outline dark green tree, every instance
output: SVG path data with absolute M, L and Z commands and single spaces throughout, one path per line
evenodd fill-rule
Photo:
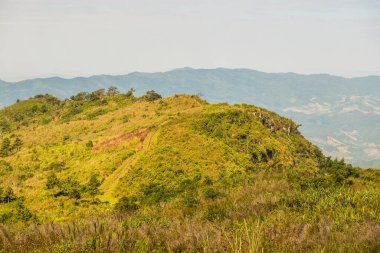
M 110 86 L 107 91 L 107 96 L 113 96 L 119 94 L 118 88 L 114 86 Z
M 13 190 L 12 188 L 8 186 L 6 189 L 1 192 L 1 194 L 0 198 L 1 202 L 5 203 L 9 203 L 17 199 L 16 195 L 15 195 Z
M 134 98 L 134 94 L 135 90 L 136 89 L 132 88 L 126 93 L 126 97 L 130 98 Z
M 148 101 L 154 101 L 162 98 L 162 96 L 153 90 L 147 92 L 146 93 L 143 97 Z
M 12 146 L 12 150 L 14 150 L 19 151 L 21 148 L 23 144 L 22 140 L 18 137 L 17 137 L 14 142 Z
M 43 114 L 44 113 L 48 112 L 48 108 L 45 104 L 41 106 L 40 110 Z
M 52 189 L 57 186 L 59 186 L 59 180 L 54 172 L 50 172 L 47 178 L 46 187 L 48 189 Z
M 88 100 L 89 98 L 89 93 L 87 92 L 79 92 L 79 93 L 75 95 L 70 97 L 71 100 L 77 101 L 81 101 Z
M 93 147 L 93 143 L 92 140 L 89 140 L 86 144 L 87 149 L 88 148 L 92 148 Z
M 37 217 L 26 207 L 22 201 L 18 201 L 16 205 L 16 211 L 15 215 L 17 220 L 24 221 L 37 221 Z
M 91 196 L 94 203 L 95 196 L 99 194 L 100 194 L 100 192 L 99 187 L 101 183 L 100 182 L 96 176 L 97 175 L 92 175 L 87 185 L 86 186 L 87 191 Z
M 11 148 L 11 144 L 10 139 L 6 137 L 6 138 L 3 139 L 2 144 L 0 150 L 0 154 L 3 156 L 8 156 L 9 152 L 10 154 Z
M 11 127 L 9 123 L 8 122 L 4 120 L 0 120 L 0 134 L 4 132 L 9 132 L 11 131 Z
M 119 200 L 115 205 L 114 209 L 119 212 L 125 212 L 137 210 L 139 207 L 138 203 L 137 202 L 137 198 L 135 197 L 123 197 L 119 199 Z
M 81 185 L 80 184 L 77 179 L 70 177 L 69 177 L 64 180 L 60 181 L 59 185 L 60 192 L 56 195 L 61 195 L 70 197 L 71 198 L 79 199 L 81 198 L 81 194 L 83 190 L 83 186 Z
M 101 89 L 97 90 L 89 94 L 89 99 L 92 101 L 99 100 L 105 97 L 106 96 L 106 92 L 105 89 Z

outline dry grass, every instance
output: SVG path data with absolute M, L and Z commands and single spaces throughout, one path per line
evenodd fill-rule
M 99 109 L 90 107 L 66 121 L 55 120 L 46 125 L 34 124 L 15 130 L 25 143 L 20 152 L 3 159 L 12 164 L 13 170 L 5 171 L 0 180 L 3 187 L 12 186 L 18 196 L 25 196 L 25 204 L 39 219 L 37 223 L 15 223 L 0 226 L 0 245 L 2 252 L 362 252 L 380 252 L 380 174 L 375 171 L 363 171 L 359 177 L 338 185 L 332 181 L 323 188 L 315 184 L 332 179 L 319 172 L 319 151 L 299 134 L 288 135 L 282 131 L 273 132 L 252 114 L 252 110 L 258 110 L 274 120 L 277 127 L 291 122 L 263 109 L 242 105 L 230 106 L 225 104 L 207 105 L 194 97 L 186 96 L 175 96 L 154 102 L 136 101 L 109 102 L 101 108 L 106 112 L 90 119 L 88 115 Z M 62 162 L 65 168 L 56 172 L 60 179 L 77 178 L 79 184 L 86 184 L 91 175 L 96 174 L 103 184 L 97 202 L 85 193 L 79 200 L 64 196 L 55 196 L 53 190 L 48 190 L 45 186 L 51 163 Z M 114 213 L 112 204 L 120 197 L 137 197 L 139 210 L 120 214 Z M 13 203 L 0 204 L 0 214 L 13 208 Z M 91 140 L 95 145 L 93 150 L 85 145 Z

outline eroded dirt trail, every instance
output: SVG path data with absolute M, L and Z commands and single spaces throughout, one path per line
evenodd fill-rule
M 118 168 L 104 181 L 100 188 L 103 193 L 101 197 L 101 201 L 108 201 L 111 203 L 115 202 L 116 200 L 115 196 L 113 196 L 114 191 L 120 180 L 122 178 L 126 175 L 128 171 L 141 156 L 143 154 L 150 148 L 153 142 L 152 141 L 157 134 L 158 134 L 159 128 L 156 128 L 146 133 L 148 134 L 141 136 L 141 140 L 140 144 L 136 147 L 135 154 L 130 157 Z

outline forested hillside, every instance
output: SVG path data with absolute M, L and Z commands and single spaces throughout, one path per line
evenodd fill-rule
M 211 104 L 195 95 L 176 95 L 164 98 L 153 90 L 136 97 L 133 89 L 121 94 L 116 87 L 90 92 L 82 92 L 63 100 L 47 94 L 16 102 L 0 111 L 0 251 L 7 252 L 258 252 L 264 251 L 283 252 L 375 252 L 380 250 L 380 174 L 378 170 L 364 170 L 353 167 L 342 160 L 331 159 L 301 135 L 298 124 L 263 108 L 245 104 L 230 105 L 226 103 Z

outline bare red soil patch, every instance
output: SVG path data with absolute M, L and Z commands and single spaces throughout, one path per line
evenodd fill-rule
M 102 150 L 104 149 L 118 146 L 123 143 L 131 140 L 135 138 L 141 139 L 140 140 L 140 142 L 143 142 L 147 136 L 149 132 L 149 128 L 140 128 L 142 129 L 137 129 L 133 131 L 116 137 L 109 140 L 104 141 L 95 145 L 92 150 L 97 151 Z

